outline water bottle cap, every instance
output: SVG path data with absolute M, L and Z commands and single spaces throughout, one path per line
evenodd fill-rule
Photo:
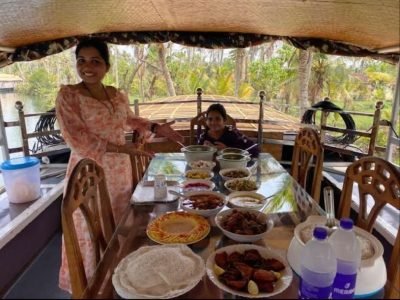
M 326 239 L 327 235 L 327 230 L 325 228 L 321 227 L 315 227 L 313 233 L 314 238 L 319 239 L 317 240 L 322 240 Z
M 347 230 L 351 230 L 353 228 L 353 224 L 354 224 L 352 219 L 348 218 L 342 218 L 340 221 L 340 227 Z

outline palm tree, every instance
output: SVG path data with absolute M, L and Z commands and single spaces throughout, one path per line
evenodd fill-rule
M 304 113 L 309 106 L 308 95 L 308 91 L 311 71 L 312 61 L 313 56 L 312 52 L 311 52 L 307 50 L 300 50 L 299 59 L 299 75 L 300 93 L 299 97 L 300 113 L 300 118 Z

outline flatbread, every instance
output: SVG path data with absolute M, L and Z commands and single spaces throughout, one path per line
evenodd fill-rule
M 162 244 L 176 244 L 180 243 L 185 244 L 190 244 L 199 241 L 207 236 L 210 231 L 210 226 L 207 219 L 199 215 L 178 211 L 180 212 L 173 212 L 162 215 L 150 223 L 147 228 L 147 235 L 152 240 Z
M 115 270 L 112 280 L 115 288 L 120 296 L 128 298 L 157 298 L 162 299 L 175 297 L 187 292 L 195 286 L 202 278 L 205 273 L 205 268 L 203 259 L 197 255 L 186 245 L 161 245 L 157 246 L 145 246 L 130 254 L 121 261 Z

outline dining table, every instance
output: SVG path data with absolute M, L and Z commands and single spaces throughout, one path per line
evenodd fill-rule
M 299 223 L 304 222 L 310 215 L 325 215 L 324 211 L 290 175 L 270 153 L 261 153 L 257 159 L 253 159 L 249 168 L 252 174 L 251 178 L 257 182 L 258 192 L 266 197 L 268 201 L 260 210 L 268 215 L 268 220 L 273 222 L 273 226 L 260 240 L 253 243 L 271 249 L 286 259 L 288 248 L 294 234 L 294 229 Z M 133 197 L 116 226 L 116 230 L 103 255 L 103 259 L 98 265 L 93 278 L 101 278 L 104 290 L 109 292 L 111 297 L 120 298 L 113 286 L 111 278 L 114 270 L 120 261 L 130 253 L 144 246 L 158 245 L 145 234 L 148 224 L 156 218 L 163 214 L 182 209 L 178 199 L 165 201 L 148 201 L 142 202 L 138 199 Z M 151 162 L 142 180 L 136 189 L 145 187 L 152 189 L 151 183 L 155 175 L 161 173 L 165 174 L 169 186 L 179 185 L 185 178 L 185 172 L 189 167 L 182 153 L 157 153 Z M 211 226 L 210 233 L 202 240 L 188 246 L 206 261 L 210 254 L 222 247 L 238 243 L 225 236 L 217 226 Z M 205 274 L 201 281 L 191 290 L 177 298 L 203 299 L 234 298 L 238 297 L 218 288 Z M 299 277 L 294 271 L 292 281 L 286 290 L 270 298 L 283 299 L 298 299 Z M 215 190 L 228 195 L 230 191 L 227 191 L 219 174 L 218 165 L 214 169 L 214 175 L 212 180 L 215 184 Z M 93 298 L 99 295 L 94 295 L 88 290 L 85 296 Z

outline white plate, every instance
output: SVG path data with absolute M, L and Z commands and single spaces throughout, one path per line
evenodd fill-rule
M 190 248 L 185 245 L 159 245 L 155 246 L 144 246 L 133 252 L 124 258 L 117 266 L 112 277 L 112 282 L 116 291 L 121 298 L 132 299 L 136 298 L 149 299 L 166 299 L 176 297 L 189 291 L 197 285 L 205 274 L 204 262 L 202 258 L 193 252 Z M 171 255 L 176 259 L 170 260 Z M 135 275 L 140 274 L 140 276 Z
M 207 260 L 206 267 L 207 274 L 211 281 L 219 288 L 231 294 L 236 295 L 243 297 L 250 298 L 257 298 L 270 297 L 274 295 L 278 294 L 282 292 L 290 286 L 293 276 L 292 271 L 288 263 L 285 258 L 284 258 L 276 252 L 269 248 L 264 247 L 256 245 L 238 244 L 221 248 L 214 252 L 209 256 Z M 250 250 L 255 249 L 259 251 L 260 255 L 265 258 L 273 258 L 277 259 L 284 264 L 286 268 L 280 272 L 282 276 L 274 285 L 274 291 L 271 293 L 264 293 L 262 292 L 257 295 L 252 295 L 246 292 L 240 291 L 235 290 L 231 288 L 219 281 L 218 276 L 216 276 L 213 269 L 215 262 L 215 254 L 218 253 L 225 252 L 229 255 L 231 253 L 236 251 L 243 254 L 245 250 Z

